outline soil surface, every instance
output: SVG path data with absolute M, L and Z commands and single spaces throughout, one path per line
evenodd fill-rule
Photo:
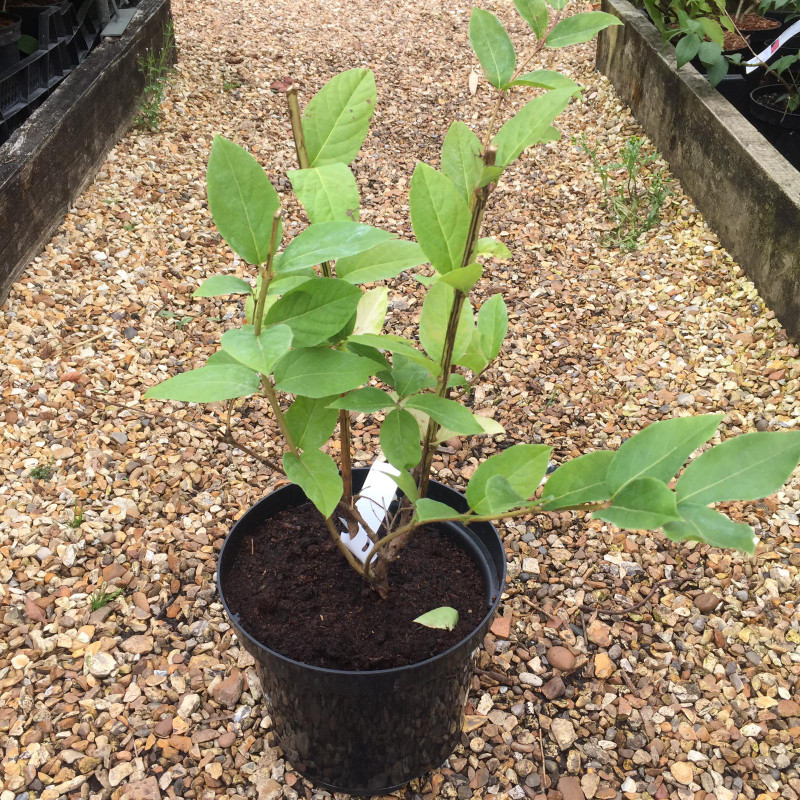
M 780 26 L 780 22 L 769 18 L 766 18 L 756 14 L 746 14 L 739 17 L 733 18 L 737 28 L 743 31 L 752 31 L 769 30 Z
M 723 51 L 726 52 L 732 52 L 740 50 L 747 47 L 747 38 L 732 32 L 725 32 L 724 36 Z
M 390 594 L 382 601 L 338 552 L 318 511 L 309 503 L 267 520 L 251 535 L 245 536 L 224 589 L 227 602 L 247 631 L 270 648 L 299 661 L 323 667 L 347 670 L 374 670 L 403 666 L 430 658 L 458 643 L 477 626 L 487 611 L 485 583 L 475 562 L 448 537 L 432 526 L 419 530 L 390 568 Z M 428 628 L 412 621 L 418 616 L 443 605 L 458 609 L 459 619 L 454 631 Z

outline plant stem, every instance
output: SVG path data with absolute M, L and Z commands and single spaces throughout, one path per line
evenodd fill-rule
M 287 100 L 293 136 L 297 154 L 298 162 L 301 169 L 307 169 L 310 165 L 305 143 L 298 97 L 297 94 L 297 88 L 293 85 L 287 91 Z
M 344 490 L 344 499 L 352 506 L 352 471 L 351 448 L 351 434 L 349 413 L 343 409 L 339 413 L 339 420 L 341 447 L 341 468 Z M 309 169 L 310 163 L 305 143 L 299 101 L 296 87 L 292 86 L 287 92 L 287 100 L 293 137 L 297 155 L 298 163 L 301 169 Z M 330 262 L 321 263 L 321 270 L 324 277 L 332 277 L 332 270 Z
M 467 525 L 482 522 L 490 522 L 532 515 L 543 510 L 537 503 L 517 510 L 498 514 L 491 514 L 481 515 L 469 513 L 448 517 L 429 519 L 423 522 L 413 521 L 403 525 L 374 544 L 367 556 L 365 563 L 366 573 L 369 579 L 373 573 L 371 565 L 380 551 L 396 540 L 411 533 L 415 529 L 424 525 L 440 522 L 449 521 L 461 522 Z M 574 505 L 558 509 L 558 511 L 593 511 L 608 507 L 609 503 L 604 501 Z
M 271 230 L 269 250 L 266 263 L 260 267 L 261 279 L 261 283 L 259 295 L 256 304 L 254 314 L 254 330 L 256 338 L 260 335 L 263 322 L 263 312 L 268 292 L 269 284 L 274 274 L 272 268 L 277 242 L 277 237 L 282 213 L 280 209 L 274 212 Z
M 437 396 L 444 398 L 449 394 L 448 382 L 452 365 L 456 335 L 466 294 L 456 289 L 445 335 L 445 343 L 440 363 L 441 369 L 437 384 Z M 462 258 L 462 268 L 471 263 L 474 259 L 484 213 L 490 192 L 490 184 L 475 190 L 473 197 L 472 212 L 469 230 Z M 430 471 L 435 447 L 434 442 L 439 429 L 438 424 L 430 417 L 426 432 L 423 448 L 423 453 L 416 477 L 421 497 L 426 496 L 430 477 Z M 483 161 L 485 166 L 494 166 L 497 150 L 493 145 L 484 150 Z
M 298 449 L 294 441 L 284 414 L 280 406 L 273 386 L 269 377 L 262 375 L 262 387 L 264 394 L 267 398 L 274 415 L 291 453 L 298 457 L 299 454 Z

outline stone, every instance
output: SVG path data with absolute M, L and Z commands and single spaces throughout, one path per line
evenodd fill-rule
M 277 800 L 283 795 L 283 790 L 281 786 L 276 780 L 270 778 L 257 785 L 258 795 L 258 800 Z
M 522 684 L 535 687 L 540 687 L 543 683 L 543 679 L 535 674 L 528 672 L 523 672 L 519 674 L 519 679 Z
M 616 667 L 606 652 L 600 652 L 596 654 L 594 661 L 594 673 L 597 678 L 604 679 L 611 677 L 615 671 Z
M 625 780 L 620 787 L 621 791 L 625 793 L 629 793 L 636 792 L 637 788 L 637 785 L 635 780 L 629 776 Z
M 557 789 L 561 794 L 563 800 L 585 800 L 585 795 L 581 786 L 580 780 L 576 777 L 568 776 L 563 776 L 558 780 Z
M 132 763 L 123 761 L 113 767 L 109 770 L 108 777 L 109 782 L 112 787 L 118 786 L 124 779 L 131 775 L 134 768 Z
M 490 630 L 496 637 L 503 639 L 508 639 L 510 636 L 512 618 L 510 614 L 506 615 L 500 615 L 496 616 L 491 625 Z
M 722 601 L 718 596 L 710 593 L 703 593 L 694 598 L 694 606 L 703 614 L 708 614 L 714 611 Z
M 606 647 L 610 647 L 612 643 L 610 633 L 611 629 L 610 626 L 597 619 L 588 625 L 586 632 L 590 641 L 599 646 Z
M 777 709 L 778 714 L 783 717 L 800 717 L 800 704 L 791 699 L 783 699 L 778 702 Z
M 555 646 L 548 649 L 545 654 L 548 662 L 554 668 L 563 671 L 567 671 L 572 669 L 576 662 L 575 657 L 570 650 L 562 646 Z
M 221 748 L 225 749 L 231 747 L 235 743 L 236 739 L 236 733 L 232 731 L 224 733 L 220 735 L 217 741 L 217 745 Z
M 565 685 L 563 681 L 559 676 L 555 676 L 548 681 L 544 686 L 542 690 L 543 693 L 547 699 L 552 700 L 556 699 L 564 695 L 565 691 Z
M 177 715 L 182 719 L 187 719 L 201 706 L 201 699 L 199 695 L 194 693 L 191 693 L 184 696 L 179 705 L 177 711 Z
M 93 676 L 101 678 L 109 676 L 117 667 L 116 660 L 108 653 L 100 652 L 93 656 L 87 654 L 85 661 L 88 665 L 88 670 Z
M 153 731 L 155 735 L 160 738 L 167 738 L 172 734 L 173 728 L 173 718 L 169 717 L 161 720 L 155 725 Z
M 587 800 L 592 800 L 594 797 L 600 785 L 600 778 L 597 773 L 591 772 L 582 776 L 580 782 L 583 791 Z
M 670 772 L 677 782 L 687 786 L 692 783 L 694 775 L 693 769 L 690 763 L 683 761 L 679 761 L 670 765 Z
M 573 724 L 570 720 L 562 718 L 555 718 L 551 724 L 551 732 L 556 742 L 561 750 L 566 750 L 578 739 Z
M 125 786 L 122 794 L 119 800 L 161 800 L 162 797 L 156 777 L 151 776 L 143 780 L 130 782 Z
M 149 635 L 136 634 L 124 640 L 120 646 L 124 652 L 136 655 L 143 655 L 152 652 L 154 644 L 154 638 Z
M 11 659 L 11 664 L 14 669 L 19 670 L 24 670 L 30 663 L 30 659 L 27 655 L 23 654 L 18 654 Z
M 243 679 L 241 674 L 238 670 L 234 670 L 229 677 L 221 681 L 212 689 L 211 693 L 214 700 L 219 704 L 225 707 L 230 708 L 236 705 L 241 696 L 243 689 Z

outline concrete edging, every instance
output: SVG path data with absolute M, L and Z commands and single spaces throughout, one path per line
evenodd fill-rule
M 738 262 L 791 336 L 800 338 L 800 173 L 721 95 L 689 65 L 677 70 L 673 47 L 663 48 L 660 35 L 650 21 L 626 0 L 603 0 L 602 8 L 626 23 L 602 31 L 598 41 L 597 66 L 609 79 L 666 160 L 724 245 Z
M 52 94 L 10 138 L 0 149 L 0 303 L 6 299 L 14 281 L 50 239 L 77 196 L 94 178 L 109 151 L 127 130 L 144 87 L 144 79 L 137 66 L 137 59 L 149 49 L 161 47 L 166 24 L 171 18 L 169 0 L 141 0 L 131 23 L 122 38 L 105 40 L 55 89 Z

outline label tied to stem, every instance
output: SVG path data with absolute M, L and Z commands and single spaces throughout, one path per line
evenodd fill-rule
M 372 531 L 377 532 L 380 528 L 397 493 L 397 484 L 388 476 L 399 474 L 397 470 L 385 461 L 377 460 L 371 467 L 355 505 L 362 518 Z M 351 537 L 348 532 L 341 535 L 342 543 L 364 564 L 372 543 L 363 527 L 359 524 L 357 533 Z M 346 524 L 346 520 L 340 520 Z
M 800 32 L 800 20 L 798 20 L 783 32 L 778 37 L 753 59 L 741 63 L 746 66 L 746 72 L 749 74 L 760 66 L 762 62 L 767 62 L 777 51 L 782 46 Z

